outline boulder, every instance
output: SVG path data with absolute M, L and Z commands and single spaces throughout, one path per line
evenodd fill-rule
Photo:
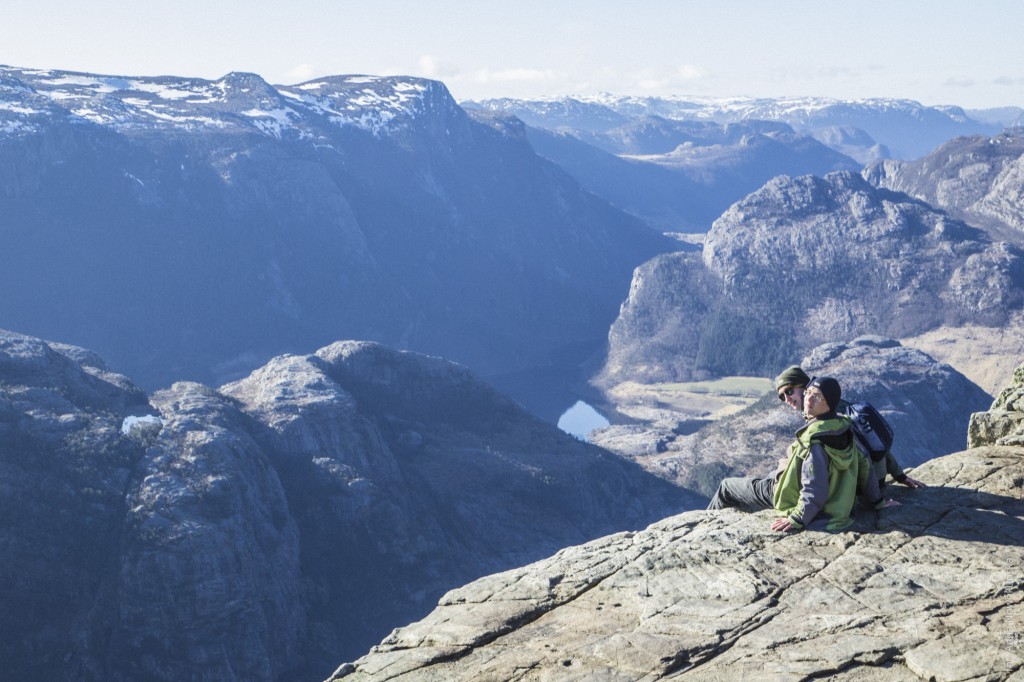
M 973 414 L 969 425 L 968 446 L 972 448 L 988 445 L 1007 445 L 1024 446 L 1024 363 L 1015 370 L 1011 382 L 1001 392 L 988 411 Z

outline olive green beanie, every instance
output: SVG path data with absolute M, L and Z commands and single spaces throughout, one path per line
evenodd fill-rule
M 787 368 L 775 378 L 775 390 L 778 391 L 784 387 L 789 386 L 797 386 L 804 387 L 810 382 L 810 378 L 798 365 L 794 365 Z

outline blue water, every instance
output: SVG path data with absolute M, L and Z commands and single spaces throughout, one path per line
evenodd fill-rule
M 582 440 L 586 440 L 588 435 L 592 430 L 605 427 L 610 425 L 610 421 L 588 404 L 582 401 L 578 401 L 562 414 L 557 423 L 558 428 Z

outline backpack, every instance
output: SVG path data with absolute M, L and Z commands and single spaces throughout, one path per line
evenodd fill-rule
M 868 402 L 842 403 L 838 412 L 844 414 L 852 420 L 854 433 L 860 443 L 873 461 L 881 461 L 890 450 L 895 437 L 892 428 L 882 415 Z

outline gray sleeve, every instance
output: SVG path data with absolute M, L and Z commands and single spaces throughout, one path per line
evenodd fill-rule
M 801 471 L 801 482 L 800 503 L 798 511 L 790 516 L 794 521 L 806 527 L 819 513 L 827 500 L 828 494 L 828 458 L 822 445 L 812 442 L 809 453 L 803 463 Z

